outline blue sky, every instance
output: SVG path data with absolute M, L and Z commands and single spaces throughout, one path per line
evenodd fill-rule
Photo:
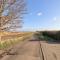
M 60 29 L 60 0 L 26 0 L 27 8 L 27 13 L 24 17 L 23 22 L 24 20 L 23 28 L 21 29 L 22 30 L 25 31 L 23 30 L 27 31 L 30 30 L 28 31 L 37 30 L 55 30 L 53 29 L 58 30 Z M 9 11 L 7 10 L 5 10 L 2 15 L 6 15 L 4 16 L 8 15 Z M 20 28 L 16 30 L 20 31 L 20 29 Z
M 51 30 L 56 29 L 60 29 L 60 0 L 27 0 L 27 11 L 28 15 L 27 13 L 25 17 L 24 16 L 24 21 L 23 28 L 21 29 L 26 30 L 46 30 L 53 29 Z

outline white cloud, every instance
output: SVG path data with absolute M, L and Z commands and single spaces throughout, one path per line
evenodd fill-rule
M 54 17 L 53 20 L 56 21 L 57 19 L 58 18 Z
M 36 14 L 39 16 L 44 15 L 42 14 L 44 13 L 40 12 Z

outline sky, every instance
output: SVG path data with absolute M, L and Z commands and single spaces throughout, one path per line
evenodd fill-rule
M 23 20 L 24 22 L 22 30 L 25 30 L 27 31 L 30 30 L 28 31 L 32 30 L 30 31 L 35 30 L 33 31 L 38 30 L 55 30 L 53 29 L 58 30 L 60 29 L 60 0 L 26 0 L 27 6 L 27 14 L 25 15 Z
M 60 0 L 26 0 L 26 6 L 27 10 L 26 13 L 28 13 L 23 16 L 24 17 L 23 20 L 24 24 L 23 22 L 23 27 L 21 29 L 19 28 L 18 27 L 17 31 L 22 31 L 20 30 L 25 31 L 30 31 L 43 30 L 60 30 Z M 5 10 L 2 15 L 6 16 L 7 14 L 8 16 L 9 11 L 7 10 Z

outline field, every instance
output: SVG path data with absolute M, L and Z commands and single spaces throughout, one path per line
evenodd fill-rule
M 0 32 L 0 39 L 1 37 L 0 42 L 0 49 L 5 49 L 11 46 L 12 45 L 13 45 L 21 41 L 29 38 L 29 36 L 33 33 L 31 32 Z

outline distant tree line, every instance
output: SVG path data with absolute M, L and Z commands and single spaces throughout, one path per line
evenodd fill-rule
M 55 40 L 56 41 L 60 41 L 60 31 L 44 31 L 43 30 L 42 35 L 45 36 L 49 37 Z

